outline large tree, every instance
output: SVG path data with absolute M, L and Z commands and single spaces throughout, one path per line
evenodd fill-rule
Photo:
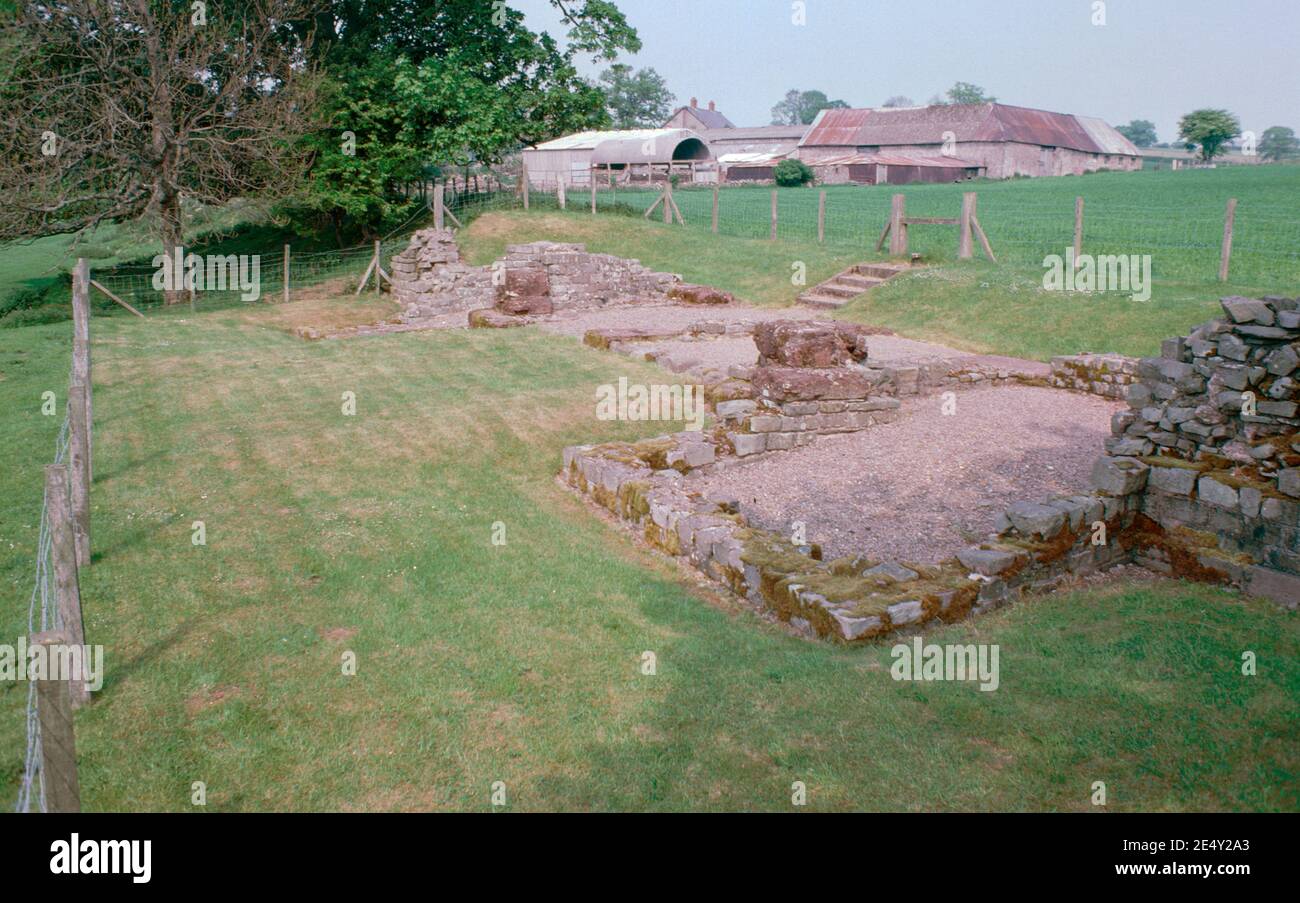
M 604 62 L 641 48 L 635 32 L 615 6 L 604 0 L 551 0 L 569 30 L 564 48 L 548 33 L 534 33 L 525 26 L 523 14 L 501 2 L 478 0 L 334 0 L 328 15 L 329 39 L 319 44 L 318 56 L 329 78 L 323 125 L 307 141 L 315 153 L 308 188 L 290 209 L 301 227 L 332 229 L 342 240 L 351 231 L 373 236 L 410 202 L 396 189 L 404 182 L 423 178 L 432 167 L 497 162 L 520 147 L 579 129 L 608 125 L 605 93 L 579 76 L 575 62 L 582 54 Z
M 606 108 L 614 127 L 622 129 L 647 128 L 659 127 L 672 115 L 673 93 L 668 89 L 666 80 L 651 67 L 634 71 L 630 65 L 616 64 L 599 75 L 599 84 L 606 97 Z
M 245 195 L 279 196 L 293 189 L 301 176 L 307 159 L 295 139 L 309 127 L 317 80 L 309 62 L 312 29 L 290 27 L 318 12 L 313 0 L 210 0 L 205 4 L 156 0 L 26 0 L 0 20 L 0 195 L 0 240 L 80 231 L 106 220 L 148 218 L 168 254 L 183 242 L 182 198 L 216 205 Z
M 1116 130 L 1137 147 L 1150 147 L 1156 144 L 1158 137 L 1154 123 L 1146 120 L 1133 120 L 1126 125 L 1117 126 Z
M 895 95 L 887 98 L 883 105 L 886 108 L 893 108 L 910 107 L 915 106 L 914 101 L 909 97 L 902 95 Z
M 788 125 L 811 124 L 822 109 L 839 109 L 848 108 L 849 104 L 842 100 L 830 100 L 826 94 L 819 90 L 801 91 L 796 89 L 788 91 L 783 100 L 772 108 L 772 124 L 777 125 Z
M 1297 138 L 1295 131 L 1290 127 L 1274 126 L 1265 130 L 1260 139 L 1257 149 L 1260 156 L 1267 160 L 1276 162 L 1300 155 L 1300 142 Z
M 1200 157 L 1207 163 L 1223 151 L 1223 145 L 1240 133 L 1240 124 L 1237 118 L 1226 110 L 1205 108 L 1194 111 L 1181 118 L 1179 125 L 1179 135 L 1189 149 L 1199 148 Z

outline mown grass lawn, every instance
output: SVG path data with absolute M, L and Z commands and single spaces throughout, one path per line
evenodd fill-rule
M 87 809 L 189 810 L 192 781 L 206 782 L 209 810 L 488 809 L 492 782 L 505 781 L 510 809 L 789 809 L 792 781 L 807 783 L 809 810 L 1089 810 L 1093 781 L 1107 782 L 1110 809 L 1297 809 L 1300 637 L 1294 615 L 1214 589 L 1172 583 L 1132 584 L 1055 595 L 927 634 L 927 641 L 1000 644 L 1001 689 L 987 694 L 972 685 L 898 683 L 890 678 L 888 645 L 851 650 L 794 639 L 704 589 L 597 517 L 554 480 L 565 444 L 636 435 L 634 427 L 594 419 L 594 387 L 618 379 L 663 380 L 660 370 L 533 330 L 420 333 L 306 344 L 275 326 L 293 318 L 285 308 L 258 307 L 95 321 L 96 479 L 93 502 L 94 563 L 82 580 L 88 638 L 108 651 L 104 691 L 76 717 L 83 800 Z M 0 617 L 4 638 L 24 633 L 44 464 L 52 455 L 58 418 L 40 416 L 40 392 L 66 387 L 69 326 L 58 324 L 0 332 L 0 569 L 9 600 Z M 22 761 L 25 685 L 0 684 L 0 793 L 12 800 Z M 1241 654 L 1257 654 L 1258 676 L 1241 675 Z M 206 523 L 207 546 L 191 545 L 193 521 Z M 640 673 L 643 651 L 657 655 L 657 675 Z M 342 416 L 342 393 L 355 392 L 357 415 Z M 356 676 L 341 674 L 344 652 L 357 654 Z M 491 544 L 495 521 L 506 524 L 506 545 Z

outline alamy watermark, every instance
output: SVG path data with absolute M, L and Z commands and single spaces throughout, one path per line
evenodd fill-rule
M 1044 258 L 1043 265 L 1046 271 L 1043 278 L 1043 289 L 1050 291 L 1105 292 L 1127 292 L 1134 301 L 1145 302 L 1151 298 L 1151 255 L 1076 255 L 1072 246 L 1061 255 L 1049 255 Z
M 49 645 L 28 643 L 27 638 L 20 636 L 15 644 L 0 644 L 0 681 L 84 679 L 84 686 L 92 692 L 102 689 L 104 672 L 104 646 L 66 644 Z
M 994 692 L 1000 684 L 999 660 L 1000 646 L 985 644 L 950 644 L 943 646 L 924 643 L 921 637 L 914 637 L 910 645 L 901 643 L 891 648 L 891 656 L 894 660 L 890 673 L 896 681 L 979 681 L 981 691 Z
M 260 295 L 260 255 L 185 254 L 183 247 L 177 246 L 172 255 L 158 254 L 151 261 L 156 270 L 151 284 L 156 291 L 240 291 L 242 301 L 255 301 Z
M 598 420 L 649 421 L 685 421 L 688 430 L 697 432 L 703 429 L 706 408 L 703 387 L 699 385 L 630 384 L 626 377 L 620 377 L 617 385 L 603 384 L 597 387 L 595 413 Z

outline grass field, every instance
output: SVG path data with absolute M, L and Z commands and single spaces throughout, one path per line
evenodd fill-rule
M 905 335 L 978 352 L 1004 354 L 1039 360 L 1084 351 L 1111 351 L 1138 356 L 1158 354 L 1161 340 L 1222 313 L 1217 299 L 1227 294 L 1262 295 L 1269 287 L 1240 284 L 1156 282 L 1150 302 L 1136 302 L 1122 295 L 1048 292 L 1042 289 L 1042 269 L 1034 266 L 973 261 L 930 266 L 873 290 L 835 313 L 839 317 L 888 327 Z M 502 254 L 507 244 L 542 239 L 585 242 L 590 250 L 638 258 L 649 266 L 734 292 L 741 298 L 760 305 L 789 305 L 804 288 L 791 284 L 792 264 L 806 265 L 808 285 L 814 285 L 856 261 L 879 258 L 840 247 L 792 240 L 769 241 L 725 236 L 702 238 L 695 232 L 625 217 L 595 217 L 577 212 L 511 211 L 483 215 L 460 238 L 469 260 L 484 265 Z
M 1233 280 L 1293 291 L 1300 278 L 1300 166 L 1261 166 L 1175 172 L 1094 173 L 1083 176 L 896 186 L 831 186 L 827 188 L 826 243 L 873 249 L 888 219 L 892 194 L 906 195 L 908 216 L 957 218 L 963 191 L 978 193 L 979 218 L 1000 261 L 1040 267 L 1045 254 L 1061 254 L 1073 241 L 1075 197 L 1085 198 L 1084 253 L 1151 255 L 1155 277 L 1163 281 L 1211 283 L 1216 279 L 1227 199 L 1238 198 L 1232 269 Z M 770 226 L 771 187 L 727 187 L 720 195 L 720 232 L 739 237 L 768 238 Z M 817 238 L 818 190 L 813 188 L 780 188 L 778 238 L 810 242 Z M 956 258 L 956 228 L 951 226 L 919 225 L 910 228 L 910 249 L 940 262 Z M 679 189 L 674 196 L 690 229 L 708 230 L 711 217 L 712 189 Z M 640 188 L 617 190 L 617 201 L 643 211 L 658 194 Z M 608 204 L 615 196 L 605 191 L 600 198 Z M 575 193 L 575 205 L 586 199 Z
M 554 481 L 562 446 L 655 429 L 594 419 L 594 387 L 621 376 L 648 382 L 658 370 L 533 330 L 411 334 L 304 344 L 285 330 L 302 319 L 350 320 L 366 302 L 346 300 L 96 321 L 96 479 L 93 498 L 94 562 L 82 582 L 88 639 L 105 645 L 109 673 L 100 697 L 76 717 L 85 808 L 188 810 L 192 781 L 206 782 L 209 809 L 488 809 L 491 783 L 505 781 L 511 809 L 788 809 L 792 781 L 807 783 L 810 810 L 1088 810 L 1093 781 L 1106 781 L 1111 810 L 1298 809 L 1296 701 L 1300 694 L 1300 636 L 1294 615 L 1217 590 L 1165 582 L 1069 591 L 926 634 L 929 641 L 999 643 L 1002 688 L 893 682 L 887 645 L 851 650 L 789 638 L 633 544 Z M 41 391 L 66 386 L 70 328 L 56 324 L 0 332 L 0 571 L 11 602 L 0 610 L 0 632 L 12 639 L 25 632 L 43 466 L 52 454 L 58 418 L 39 415 Z M 22 760 L 24 684 L 0 684 L 0 793 L 12 800 Z M 638 666 L 643 650 L 656 652 L 659 673 L 643 677 Z M 1259 676 L 1240 675 L 1242 651 L 1258 654 Z M 342 392 L 356 392 L 357 416 L 341 416 Z M 191 545 L 192 521 L 206 522 L 207 546 Z M 343 652 L 356 652 L 357 675 L 341 675 Z M 507 545 L 491 545 L 493 522 L 506 524 Z M 505 236 L 483 227 L 478 252 Z

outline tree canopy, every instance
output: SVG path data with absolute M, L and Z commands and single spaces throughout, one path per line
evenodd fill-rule
M 1157 143 L 1158 137 L 1154 123 L 1146 120 L 1133 120 L 1126 125 L 1117 126 L 1116 130 L 1137 147 L 1151 147 Z
M 672 114 L 674 96 L 667 86 L 666 80 L 651 67 L 634 71 L 630 65 L 616 64 L 600 74 L 598 83 L 605 95 L 605 106 L 613 125 L 621 129 L 660 127 Z
M 1300 156 L 1300 141 L 1291 127 L 1274 126 L 1265 130 L 1260 139 L 1257 149 L 1260 156 L 1267 160 L 1275 162 Z
M 1241 133 L 1239 120 L 1227 110 L 1206 108 L 1193 111 L 1181 118 L 1179 125 L 1179 135 L 1189 149 L 1199 148 L 1201 158 L 1208 162 L 1223 151 L 1223 145 Z
M 783 100 L 772 108 L 772 125 L 786 125 L 811 124 L 821 110 L 826 109 L 848 108 L 849 104 L 842 100 L 830 100 L 825 93 L 819 90 L 802 91 L 794 89 L 787 92 Z
M 997 97 L 986 95 L 983 88 L 972 83 L 958 81 L 946 93 L 946 104 L 969 104 L 996 103 Z

